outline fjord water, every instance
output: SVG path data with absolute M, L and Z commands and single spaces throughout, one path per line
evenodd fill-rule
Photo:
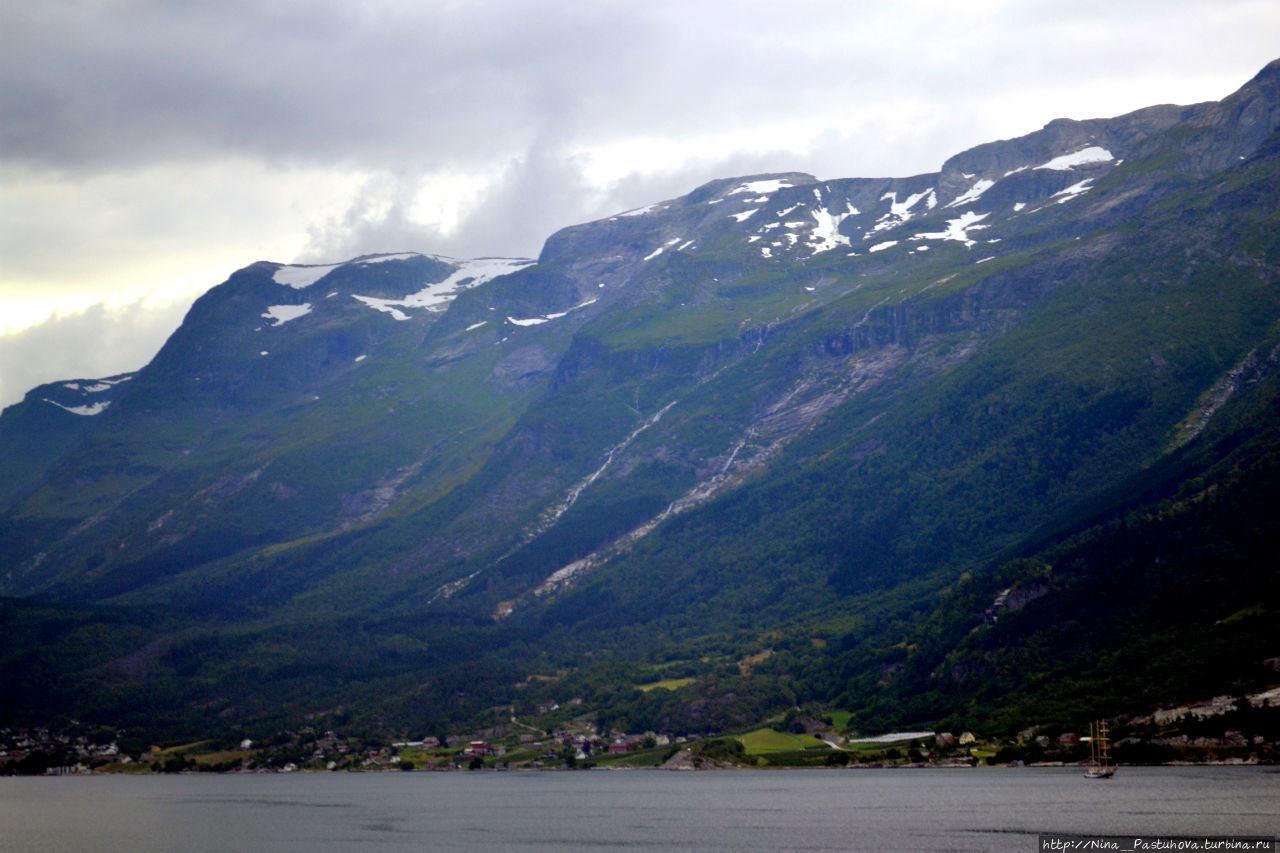
M 1078 768 L 869 771 L 573 772 L 327 774 L 0 779 L 0 851 L 190 851 L 261 850 L 284 851 L 548 851 L 600 849 L 726 851 L 829 850 L 926 851 L 1035 851 L 1041 833 L 1168 836 L 1280 835 L 1280 771 L 1250 766 L 1181 768 L 1124 768 L 1113 781 L 1085 781 Z

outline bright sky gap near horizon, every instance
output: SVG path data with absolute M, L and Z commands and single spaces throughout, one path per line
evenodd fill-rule
M 572 3 L 497 2 L 201 4 L 60 0 L 43 4 L 0 4 L 0 406 L 15 402 L 34 385 L 57 379 L 95 378 L 140 367 L 153 355 L 197 295 L 254 260 L 337 262 L 365 252 L 425 251 L 464 257 L 534 254 L 555 229 L 685 193 L 709 179 L 774 171 L 806 171 L 823 178 L 909 175 L 936 170 L 947 157 L 979 143 L 1030 133 L 1054 118 L 1110 117 L 1156 103 L 1189 103 L 1224 98 L 1280 54 L 1280 6 L 1272 2 L 943 2 L 911 0 L 868 11 L 840 2 Z

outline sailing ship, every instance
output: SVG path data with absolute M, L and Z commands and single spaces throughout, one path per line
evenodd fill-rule
M 1109 778 L 1115 774 L 1117 768 L 1111 762 L 1109 751 L 1108 726 L 1103 719 L 1090 724 L 1090 757 L 1084 773 L 1084 777 L 1094 779 Z

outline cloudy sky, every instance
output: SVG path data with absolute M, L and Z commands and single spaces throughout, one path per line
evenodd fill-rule
M 362 0 L 205 0 L 0 0 L 0 406 L 12 403 L 39 381 L 101 376 L 142 366 L 173 329 L 195 296 L 253 260 L 334 261 L 366 252 L 420 250 L 459 256 L 534 255 L 553 229 L 684 193 L 710 178 L 782 170 L 804 170 L 823 178 L 914 174 L 936 170 L 946 157 L 977 143 L 1032 132 L 1054 117 L 1107 117 L 1154 103 L 1214 101 L 1236 89 L 1280 52 L 1280 5 L 1271 0 L 900 0 L 896 2 L 707 0 Z

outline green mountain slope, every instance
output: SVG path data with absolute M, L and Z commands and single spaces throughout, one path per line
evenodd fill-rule
M 388 255 L 317 268 L 254 263 L 202 297 L 160 354 L 90 415 L 38 390 L 0 416 L 0 435 L 31 452 L 6 462 L 0 569 L 9 639 L 0 671 L 20 696 L 2 708 L 10 717 L 71 711 L 108 722 L 192 728 L 337 714 L 383 730 L 480 719 L 497 707 L 574 695 L 601 717 L 655 729 L 708 731 L 749 724 L 801 702 L 840 704 L 865 726 L 981 716 L 989 723 L 1120 710 L 1266 678 L 1250 663 L 1265 651 L 1254 614 L 1274 608 L 1273 572 L 1209 554 L 1262 555 L 1275 547 L 1262 516 L 1234 532 L 1221 522 L 1267 500 L 1269 378 L 1279 337 L 1280 63 L 1222 102 L 1071 123 L 962 152 L 929 176 L 823 181 L 797 173 L 719 180 L 681 197 L 553 234 L 536 261 Z M 1177 617 L 1212 588 L 1219 627 L 1202 634 Z M 1174 541 L 1180 557 L 1152 568 L 1132 555 Z M 1090 704 L 1069 699 L 1084 678 L 1107 682 Z M 1165 668 L 1127 692 L 1141 659 Z M 684 686 L 638 693 L 633 687 L 668 676 Z M 1087 608 L 1083 596 L 1104 579 L 1107 592 Z M 1201 493 L 1190 516 L 1173 508 Z

